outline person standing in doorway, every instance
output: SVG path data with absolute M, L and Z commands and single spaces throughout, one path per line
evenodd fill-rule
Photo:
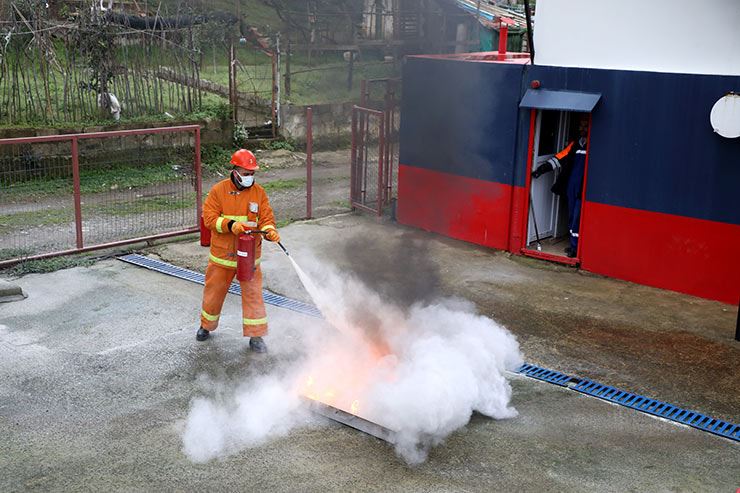
M 566 198 L 568 210 L 570 245 L 564 250 L 568 257 L 572 258 L 576 257 L 578 250 L 579 231 L 583 184 L 587 154 L 589 127 L 589 113 L 580 113 L 578 124 L 578 138 L 569 142 L 567 146 L 532 172 L 532 177 L 536 179 L 542 175 L 554 170 L 558 170 L 558 175 L 551 189 L 553 193 Z
M 212 233 L 209 260 L 205 277 L 205 284 L 199 328 L 196 335 L 197 341 L 205 341 L 213 330 L 217 328 L 224 300 L 236 272 L 237 265 L 236 254 L 237 237 L 245 232 L 256 230 L 264 232 L 268 241 L 278 242 L 280 237 L 275 225 L 274 215 L 264 188 L 255 183 L 255 173 L 259 168 L 254 154 L 248 150 L 240 149 L 233 154 L 231 161 L 233 168 L 229 177 L 215 184 L 206 198 L 203 209 L 203 218 L 205 225 Z M 268 325 L 262 291 L 262 274 L 260 264 L 262 234 L 255 235 L 255 270 L 253 278 L 246 282 L 240 282 L 243 320 L 242 319 L 243 335 L 250 338 L 249 345 L 251 350 L 261 353 L 268 351 L 263 338 L 267 333 Z

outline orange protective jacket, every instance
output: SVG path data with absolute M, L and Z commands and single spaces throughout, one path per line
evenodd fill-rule
M 274 215 L 264 188 L 256 183 L 250 187 L 239 191 L 229 177 L 215 184 L 209 192 L 204 204 L 203 211 L 204 223 L 212 232 L 209 260 L 221 266 L 236 269 L 236 248 L 237 238 L 228 228 L 232 221 L 246 223 L 252 229 L 266 230 L 275 229 Z M 256 262 L 256 266 L 260 263 L 262 239 L 261 235 L 256 235 Z

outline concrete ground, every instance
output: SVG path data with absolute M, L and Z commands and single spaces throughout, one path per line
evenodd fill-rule
M 511 375 L 517 418 L 501 421 L 477 417 L 433 450 L 426 464 L 408 468 L 386 444 L 334 423 L 295 430 L 285 437 L 207 464 L 192 464 L 182 452 L 181 430 L 192 398 L 210 393 L 208 379 L 228 385 L 287 364 L 300 355 L 302 335 L 316 328 L 309 318 L 269 305 L 271 353 L 266 357 L 249 354 L 240 333 L 238 301 L 230 295 L 218 333 L 204 345 L 194 342 L 202 287 L 114 260 L 104 260 L 91 267 L 25 276 L 14 281 L 29 295 L 26 300 L 0 305 L 0 491 L 43 490 L 150 490 L 345 491 L 734 491 L 739 485 L 740 447 L 737 443 L 537 381 Z M 455 295 L 475 302 L 481 312 L 505 324 L 519 339 L 526 361 L 620 387 L 735 422 L 740 421 L 740 349 L 734 341 L 735 307 L 585 274 L 541 262 L 517 258 L 361 216 L 347 215 L 288 226 L 282 230 L 283 242 L 297 261 L 307 266 L 314 255 L 354 273 L 389 298 L 404 303 Z M 303 300 L 306 296 L 284 255 L 273 245 L 265 245 L 263 266 L 268 289 Z M 158 245 L 148 251 L 176 264 L 203 270 L 207 251 L 190 241 Z

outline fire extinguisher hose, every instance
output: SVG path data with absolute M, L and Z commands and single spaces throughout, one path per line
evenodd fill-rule
M 259 234 L 266 235 L 268 231 L 254 230 L 244 232 L 247 234 Z M 287 256 L 291 256 L 287 250 L 283 245 L 281 242 L 277 242 L 278 245 Z

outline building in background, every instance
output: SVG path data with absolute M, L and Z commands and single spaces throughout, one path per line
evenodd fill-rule
M 733 133 L 740 125 L 740 79 L 740 3 L 733 0 L 711 0 L 701 4 L 701 24 L 713 26 L 709 37 L 697 23 L 696 3 L 685 0 L 625 1 L 607 4 L 585 0 L 539 0 L 534 43 L 536 60 L 494 53 L 409 58 L 404 69 L 397 218 L 403 223 L 485 246 L 580 267 L 586 271 L 735 304 L 740 300 L 740 138 Z M 578 113 L 588 113 L 590 126 L 577 256 L 570 259 L 563 251 L 568 235 L 566 200 L 550 191 L 555 172 L 532 181 L 531 171 L 563 148 L 572 137 Z

